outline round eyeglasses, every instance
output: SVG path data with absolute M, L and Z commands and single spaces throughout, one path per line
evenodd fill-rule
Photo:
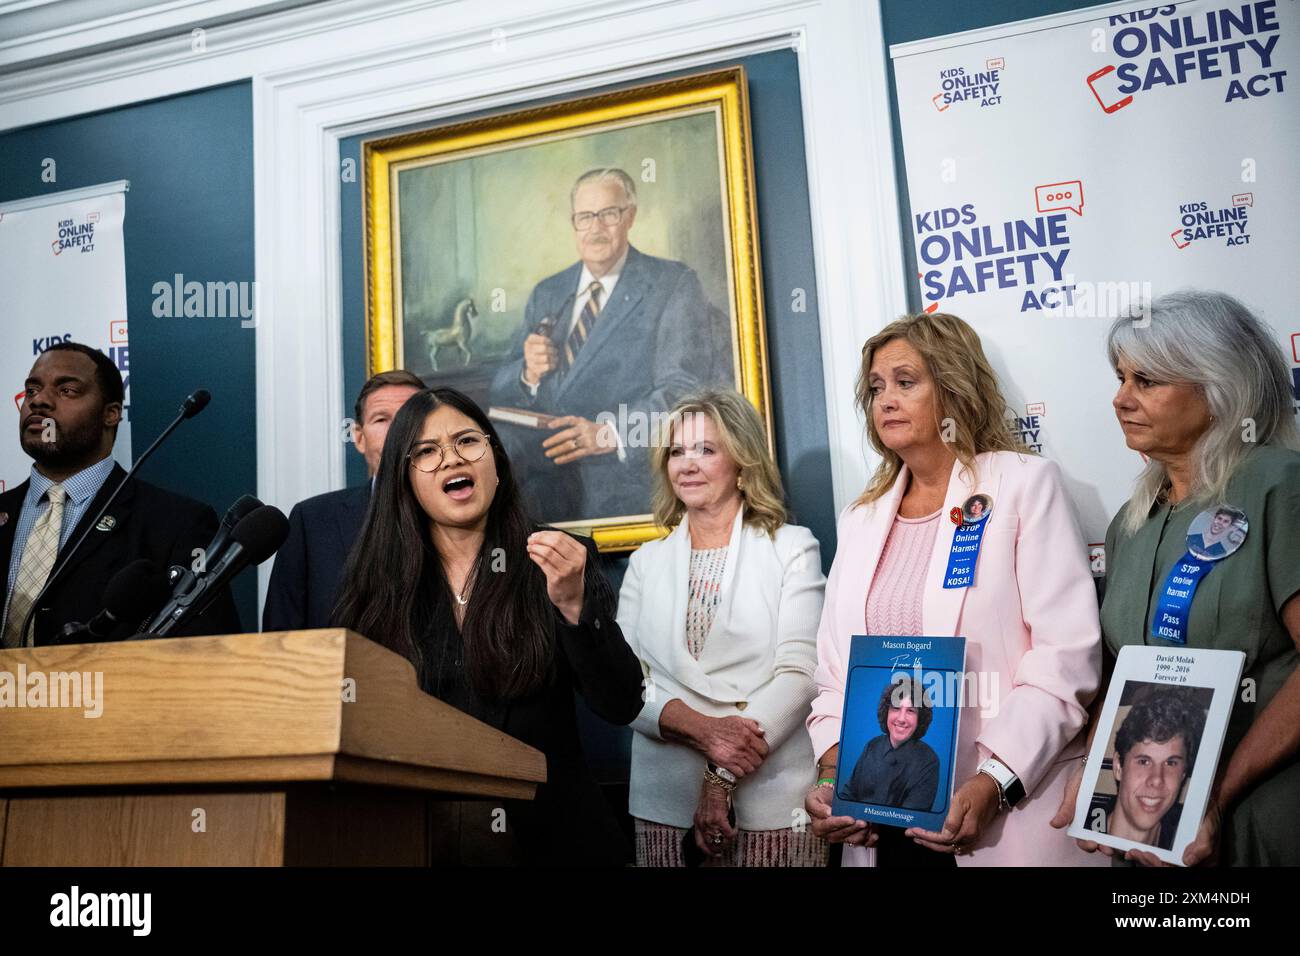
M 423 473 L 432 473 L 441 467 L 445 459 L 445 452 L 442 444 L 432 440 L 425 440 L 415 444 L 407 457 L 413 466 Z M 489 436 L 478 432 L 466 432 L 455 438 L 451 444 L 459 458 L 466 463 L 477 462 L 484 457 L 491 443 Z

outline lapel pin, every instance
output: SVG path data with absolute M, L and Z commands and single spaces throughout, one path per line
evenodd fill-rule
M 961 527 L 962 523 L 962 508 L 954 506 L 950 511 L 950 519 L 957 527 Z
M 116 526 L 116 520 L 114 516 L 110 515 L 105 515 L 99 520 L 95 526 L 95 530 L 103 532 L 111 531 Z

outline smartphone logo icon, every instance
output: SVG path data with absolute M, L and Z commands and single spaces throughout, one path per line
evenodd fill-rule
M 1181 229 L 1174 230 L 1170 235 L 1173 242 L 1178 249 L 1183 249 L 1190 245 L 1190 241 L 1181 238 L 1185 230 Z
M 946 110 L 950 107 L 951 103 L 939 103 L 943 96 L 942 92 L 932 97 L 932 101 L 938 111 L 942 112 Z
M 1112 77 L 1108 80 L 1102 79 L 1115 73 L 1116 68 L 1111 64 L 1100 69 L 1088 76 L 1086 82 L 1097 101 L 1105 113 L 1110 114 L 1131 104 L 1133 100 L 1132 95 L 1124 95 L 1120 93 L 1118 88 L 1117 77 Z

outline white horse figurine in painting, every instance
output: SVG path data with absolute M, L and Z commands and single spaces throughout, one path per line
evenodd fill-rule
M 438 358 L 439 349 L 455 346 L 463 356 L 462 367 L 468 365 L 471 359 L 470 343 L 473 335 L 473 320 L 478 317 L 478 311 L 472 298 L 465 298 L 456 305 L 452 323 L 449 327 L 423 332 L 433 372 L 439 371 Z

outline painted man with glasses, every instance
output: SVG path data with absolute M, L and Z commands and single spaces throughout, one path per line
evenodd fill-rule
M 598 168 L 580 175 L 571 192 L 571 227 L 580 261 L 538 283 L 530 296 L 517 340 L 493 381 L 490 401 L 495 408 L 520 408 L 555 417 L 545 429 L 534 429 L 502 422 L 501 436 L 519 469 L 519 479 L 526 504 L 537 520 L 549 521 L 605 518 L 649 512 L 650 492 L 649 448 L 655 423 L 683 394 L 718 381 L 732 386 L 730 335 L 725 315 L 708 301 L 696 272 L 682 262 L 646 255 L 628 242 L 638 212 L 635 180 L 619 168 Z

